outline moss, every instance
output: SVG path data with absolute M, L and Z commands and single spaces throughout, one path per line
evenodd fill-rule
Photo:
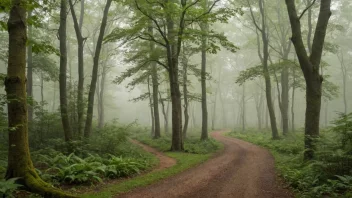
M 43 181 L 37 174 L 34 170 L 29 169 L 25 174 L 25 176 L 24 178 L 26 187 L 28 187 L 30 191 L 41 195 L 46 198 L 75 198 L 79 196 L 72 195 L 64 192 L 51 186 L 51 185 Z

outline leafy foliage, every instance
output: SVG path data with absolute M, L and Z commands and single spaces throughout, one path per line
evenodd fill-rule
M 23 185 L 17 184 L 16 185 L 16 180 L 18 180 L 18 178 L 12 178 L 8 180 L 0 180 L 0 196 L 12 198 L 14 197 L 13 194 L 15 191 L 17 189 Z

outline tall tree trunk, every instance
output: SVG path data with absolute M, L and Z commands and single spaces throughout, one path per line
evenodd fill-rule
M 31 41 L 32 37 L 32 25 L 29 24 L 28 27 L 28 38 L 30 41 L 27 47 L 27 82 L 26 86 L 27 90 L 27 97 L 31 97 L 33 100 L 33 62 L 32 45 Z M 32 104 L 28 106 L 28 121 L 31 123 L 33 119 L 33 109 Z M 28 17 L 29 19 L 32 15 L 32 11 L 30 9 L 28 12 Z
M 69 0 L 70 9 L 72 17 L 74 23 L 74 27 L 76 35 L 78 46 L 78 83 L 77 98 L 77 102 L 78 130 L 77 128 L 79 137 L 81 137 L 83 129 L 83 124 L 84 104 L 83 100 L 84 88 L 84 43 L 86 38 L 83 38 L 81 28 L 82 24 L 79 24 L 74 8 L 74 6 L 72 0 Z M 84 12 L 81 12 L 81 16 L 83 16 Z M 83 19 L 79 21 L 83 23 Z
M 106 78 L 107 72 L 107 61 L 105 61 L 103 68 L 101 81 L 100 84 L 100 92 L 98 97 L 100 98 L 99 100 L 99 104 L 98 104 L 100 108 L 99 107 L 100 111 L 99 114 L 98 126 L 100 129 L 104 127 L 105 118 L 104 103 L 105 85 Z
M 272 138 L 274 139 L 278 139 L 279 137 L 276 123 L 276 119 L 272 100 L 271 91 L 271 82 L 268 67 L 269 50 L 268 49 L 269 44 L 268 37 L 266 32 L 267 30 L 265 18 L 264 8 L 264 4 L 263 0 L 260 0 L 259 4 L 260 10 L 262 17 L 262 29 L 261 29 L 263 45 L 263 63 L 262 61 L 263 66 L 263 70 L 265 81 L 266 93 L 267 103 L 269 114 L 272 133 Z
M 292 73 L 293 79 L 292 94 L 291 114 L 292 124 L 291 123 L 292 129 L 291 128 L 292 132 L 295 132 L 295 115 L 294 111 L 295 97 L 295 88 L 296 84 L 295 86 L 296 82 L 295 74 L 295 70 L 293 67 L 293 75 Z
M 60 72 L 59 79 L 60 99 L 60 103 L 61 117 L 63 129 L 64 131 L 65 141 L 70 141 L 72 138 L 72 131 L 68 116 L 67 101 L 67 93 L 66 84 L 67 78 L 66 74 L 67 70 L 67 48 L 66 44 L 67 40 L 66 32 L 67 14 L 66 15 L 67 9 L 67 4 L 65 0 L 61 0 L 60 19 L 60 25 L 58 35 L 59 33 L 60 45 Z
M 52 110 L 50 111 L 55 112 L 56 100 L 56 81 L 54 81 L 53 84 L 53 95 L 52 106 Z
M 157 139 L 161 137 L 160 126 L 159 106 L 158 92 L 159 86 L 157 68 L 157 66 L 155 61 L 154 60 L 151 64 L 152 75 L 153 96 L 153 101 L 154 115 L 154 119 L 155 125 L 154 123 L 155 128 L 154 135 L 153 139 Z M 150 44 L 150 52 L 154 54 L 155 48 L 154 44 L 155 45 L 153 41 L 151 41 Z M 153 35 L 153 27 L 149 25 L 148 32 L 151 35 Z
M 8 60 L 7 75 L 5 81 L 5 87 L 7 95 L 8 105 L 7 103 L 8 113 L 9 142 L 8 153 L 8 165 L 6 175 L 6 179 L 15 178 L 20 178 L 19 182 L 29 189 L 30 191 L 38 193 L 46 197 L 70 197 L 70 195 L 66 195 L 43 181 L 38 175 L 34 167 L 30 156 L 28 138 L 28 120 L 26 86 L 26 52 L 27 32 L 26 28 L 27 22 L 26 10 L 25 7 L 28 2 L 24 0 L 13 0 L 11 6 L 8 23 L 9 43 Z
M 314 153 L 316 149 L 315 140 L 319 135 L 319 128 L 322 88 L 322 84 L 323 78 L 319 72 L 320 65 L 326 33 L 327 27 L 331 14 L 330 5 L 331 7 L 331 0 L 320 1 L 320 10 L 318 18 L 310 56 L 308 55 L 303 42 L 300 22 L 300 18 L 298 17 L 294 0 L 285 0 L 291 24 L 292 36 L 291 40 L 295 47 L 297 56 L 306 81 L 306 100 L 305 137 L 305 147 L 304 160 L 310 160 L 314 158 Z
M 258 50 L 258 55 L 261 60 L 263 67 L 263 71 L 265 82 L 266 100 L 269 113 L 271 128 L 272 134 L 272 138 L 274 139 L 278 139 L 279 137 L 277 127 L 275 114 L 271 91 L 271 82 L 268 68 L 269 50 L 269 42 L 267 33 L 268 29 L 266 23 L 266 16 L 265 9 L 264 0 L 260 0 L 259 3 L 259 8 L 261 16 L 261 27 L 259 27 L 254 16 L 253 11 L 250 5 L 249 0 L 247 0 L 248 5 L 250 8 L 251 15 L 252 19 L 253 22 L 256 27 L 257 38 Z M 259 37 L 260 38 L 258 31 L 261 33 L 261 39 L 263 44 L 263 48 L 262 49 L 263 55 L 261 54 Z
M 347 77 L 348 77 L 346 65 L 345 64 L 343 51 L 341 49 L 341 55 L 337 55 L 338 59 L 339 59 L 341 71 L 342 79 L 342 90 L 343 96 L 344 110 L 344 114 L 347 114 L 348 110 L 347 105 L 347 96 L 346 92 L 347 88 Z
M 185 120 L 183 128 L 183 138 L 185 139 L 187 136 L 187 132 L 189 120 L 188 106 L 189 108 L 188 94 L 187 85 L 188 81 L 187 74 L 188 66 L 188 62 L 187 58 L 185 54 L 183 54 L 182 62 L 183 68 L 183 89 L 184 107 L 184 118 Z
M 261 89 L 260 88 L 260 92 L 259 96 L 255 96 L 254 99 L 255 97 L 256 109 L 257 113 L 258 125 L 258 131 L 261 131 L 262 129 L 262 114 L 263 98 L 263 93 Z
M 201 40 L 202 38 L 202 42 L 201 61 L 201 90 L 202 98 L 201 102 L 202 106 L 202 123 L 201 140 L 205 140 L 208 139 L 208 120 L 207 101 L 206 82 L 206 61 L 207 39 L 206 35 L 203 34 Z M 200 28 L 202 32 L 207 33 L 208 31 L 208 23 L 204 22 L 200 24 Z M 205 7 L 207 7 L 207 1 L 205 1 Z
M 211 128 L 213 130 L 215 130 L 216 114 L 216 110 L 217 98 L 218 88 L 216 88 L 214 96 L 213 112 L 212 113 Z
M 164 119 L 164 129 L 165 133 L 168 133 L 168 128 L 167 130 L 168 126 L 168 118 L 167 113 L 168 113 L 165 108 L 165 103 L 164 99 L 163 99 L 161 94 L 159 90 L 159 100 L 161 103 L 162 107 L 162 111 Z
M 104 9 L 103 16 L 100 28 L 100 30 L 97 42 L 95 52 L 93 63 L 92 76 L 89 93 L 88 98 L 87 116 L 86 121 L 84 132 L 84 136 L 85 138 L 89 138 L 91 133 L 92 127 L 92 122 L 94 106 L 94 99 L 95 91 L 97 83 L 97 78 L 99 65 L 99 61 L 101 49 L 106 27 L 108 15 L 109 10 L 112 0 L 107 0 L 106 4 Z
M 167 49 L 167 59 L 169 71 L 170 89 L 171 94 L 172 112 L 172 136 L 171 151 L 183 151 L 184 149 L 183 143 L 182 126 L 182 116 L 181 95 L 178 76 L 179 77 L 178 61 L 181 44 L 181 38 L 176 39 L 177 35 L 177 31 L 174 26 L 174 22 L 172 18 L 171 13 L 166 13 L 167 32 L 168 42 L 166 47 Z M 181 32 L 184 27 L 184 21 L 181 21 L 181 25 L 180 30 Z M 184 1 L 182 1 L 182 7 L 186 6 Z M 166 4 L 170 3 L 169 0 L 165 0 Z M 178 31 L 178 35 L 182 34 L 183 33 Z
M 241 125 L 242 123 L 242 132 L 245 132 L 245 128 L 246 116 L 246 106 L 245 102 L 246 104 L 245 95 L 245 84 L 243 84 L 242 87 L 242 111 L 241 115 L 242 119 L 241 121 L 242 121 Z
M 328 127 L 328 106 L 329 102 L 327 101 L 326 100 L 325 109 L 325 127 Z
M 289 76 L 288 67 L 286 66 L 285 65 L 281 73 L 281 111 L 282 119 L 283 135 L 287 135 L 288 133 L 289 126 L 288 125 L 289 117 L 288 119 L 289 100 L 289 84 L 288 86 L 289 80 Z
M 155 115 L 153 111 L 153 98 L 151 94 L 150 85 L 151 84 L 150 81 L 150 76 L 148 76 L 147 83 L 148 87 L 148 91 L 149 105 L 150 110 L 151 114 L 151 121 L 152 125 L 151 132 L 151 137 L 154 137 L 155 135 L 155 119 L 154 115 Z
M 40 91 L 41 95 L 41 105 L 44 106 L 44 75 L 42 71 L 41 74 L 40 80 L 41 84 L 41 87 L 40 85 L 41 89 L 41 93 Z

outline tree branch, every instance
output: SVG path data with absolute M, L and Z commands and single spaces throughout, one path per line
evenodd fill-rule
M 299 17 L 298 20 L 300 20 L 303 16 L 307 10 L 308 10 L 315 4 L 316 0 L 312 0 L 314 1 L 310 4 L 312 5 L 310 5 L 304 10 L 303 11 Z

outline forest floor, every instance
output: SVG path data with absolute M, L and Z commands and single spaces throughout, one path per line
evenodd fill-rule
M 293 197 L 292 193 L 287 189 L 285 189 L 283 184 L 277 177 L 274 164 L 274 159 L 271 154 L 267 150 L 244 141 L 224 136 L 222 131 L 216 131 L 211 134 L 212 137 L 224 144 L 224 149 L 220 152 L 216 154 L 212 158 L 198 166 L 166 179 L 160 181 L 148 186 L 137 188 L 125 194 L 121 194 L 116 197 L 141 197 L 145 198 L 152 197 L 154 198 L 159 197 L 213 197 L 238 197 L 255 198 L 259 197 L 264 198 L 281 197 L 279 198 Z M 170 160 L 169 165 L 173 163 Z
M 175 159 L 170 157 L 166 155 L 162 152 L 161 152 L 156 149 L 146 145 L 136 140 L 132 139 L 128 140 L 132 142 L 132 143 L 137 145 L 141 147 L 146 151 L 153 154 L 158 158 L 159 162 L 157 166 L 152 170 L 152 172 L 159 171 L 173 166 L 176 164 L 176 160 Z

